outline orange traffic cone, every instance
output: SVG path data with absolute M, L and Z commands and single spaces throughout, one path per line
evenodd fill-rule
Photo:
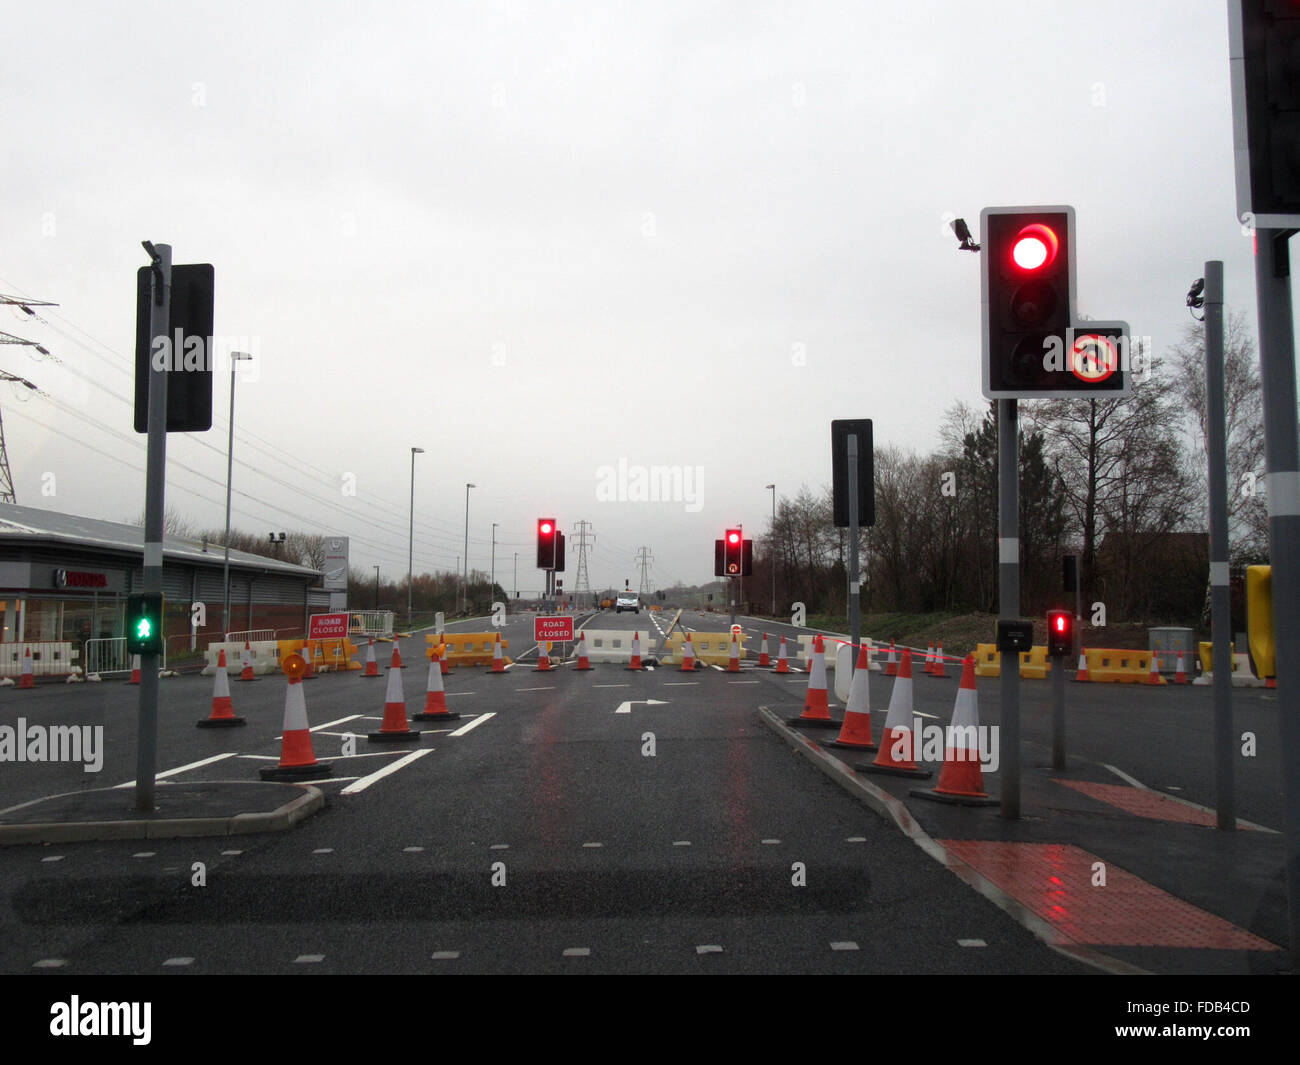
M 577 650 L 577 664 L 575 668 L 580 671 L 587 671 L 593 669 L 589 661 L 585 641 L 585 633 L 580 633 L 580 638 Z
M 779 646 L 778 661 L 774 672 L 778 674 L 786 674 L 790 672 L 787 657 L 787 645 L 785 636 L 783 635 Z
M 957 805 L 992 805 L 998 803 L 983 790 L 978 739 L 979 722 L 974 655 L 969 655 L 964 659 L 961 683 L 955 702 L 952 719 L 947 731 L 944 761 L 935 789 L 911 789 L 911 795 Z
M 836 739 L 829 741 L 829 745 L 837 747 L 871 751 L 877 749 L 872 739 L 869 692 L 870 665 L 867 647 L 865 643 L 860 648 L 856 667 L 851 681 L 848 701 L 843 718 L 841 730 Z
M 682 651 L 682 662 L 680 667 L 680 671 L 696 671 L 696 665 L 695 654 L 690 634 L 686 633 Z
M 448 711 L 439 662 L 440 654 L 436 646 L 430 650 L 430 661 L 426 692 L 426 698 L 423 712 L 413 715 L 414 719 L 422 721 L 439 720 L 456 720 L 462 716 L 458 713 Z
M 141 655 L 133 655 L 131 674 L 128 683 L 134 685 L 139 685 L 141 682 Z M 25 673 L 28 669 L 29 665 L 26 661 L 24 667 Z M 30 683 L 21 686 L 26 686 L 31 687 Z M 30 656 L 30 649 L 28 649 L 28 656 Z
M 824 646 L 822 638 L 819 633 L 814 638 L 812 663 L 809 672 L 809 682 L 803 712 L 799 717 L 787 720 L 789 724 L 828 728 L 839 727 L 840 722 L 832 720 L 829 711 Z
M 24 655 L 21 675 L 18 688 L 23 689 L 29 689 L 34 688 L 34 680 L 33 665 L 30 647 L 26 647 Z M 138 676 L 138 667 L 136 673 L 137 679 L 134 683 L 139 683 Z M 138 662 L 138 655 L 135 660 Z
M 937 678 L 946 679 L 947 675 L 945 669 L 945 658 L 943 652 L 943 644 L 940 642 L 938 643 L 931 675 Z
M 1088 670 L 1087 655 L 1086 648 L 1081 647 L 1078 667 L 1075 678 L 1075 682 L 1089 682 L 1090 678 Z
M 877 755 L 873 762 L 857 764 L 854 769 L 859 772 L 927 778 L 931 775 L 930 771 L 919 768 L 914 761 L 915 747 L 912 664 L 910 651 L 905 647 L 895 681 Z
M 390 669 L 398 669 L 402 668 L 402 663 L 400 655 L 399 645 L 396 638 L 394 637 L 392 653 L 390 664 Z
M 770 667 L 771 664 L 768 651 L 768 634 L 762 633 L 761 650 L 757 665 L 761 668 L 766 667 Z
M 242 726 L 246 724 L 246 719 L 235 715 L 230 694 L 225 653 L 223 648 L 219 653 L 214 681 L 212 703 L 210 716 L 197 722 L 197 727 L 206 728 Z
M 926 654 L 925 661 L 922 672 L 928 675 L 933 673 L 934 665 L 934 642 L 930 641 Z
M 1148 685 L 1164 685 L 1166 682 L 1159 672 L 1157 661 L 1158 655 L 1153 651 L 1150 656 L 1150 670 L 1144 683 Z
M 368 739 L 373 742 L 420 742 L 422 734 L 410 728 L 407 717 L 401 664 L 396 664 L 389 667 L 383 718 L 380 731 L 368 733 Z M 394 662 L 400 663 L 395 644 L 393 656 Z
M 740 672 L 739 653 L 739 649 L 737 637 L 733 632 L 730 647 L 730 654 L 727 672 Z
M 258 679 L 253 672 L 251 648 L 250 642 L 246 640 L 243 669 L 239 678 L 240 681 L 255 681 Z
M 282 668 L 288 675 L 283 724 L 282 753 L 278 766 L 260 769 L 260 775 L 263 780 L 276 780 L 295 781 L 324 778 L 332 774 L 331 764 L 317 762 L 313 751 L 306 710 L 305 694 L 300 679 L 304 664 L 300 655 L 288 655 L 282 664 Z
M 634 632 L 634 636 L 631 655 L 631 659 L 626 669 L 640 672 L 643 668 L 640 655 L 640 647 L 639 632 Z
M 368 644 L 366 660 L 364 666 L 361 676 L 365 678 L 378 677 L 379 675 L 374 648 L 374 639 L 371 637 Z
M 895 677 L 899 675 L 899 664 L 895 647 L 895 640 L 891 637 L 890 649 L 887 656 L 885 674 L 888 677 Z
M 440 656 L 440 665 L 441 673 L 444 677 L 454 672 L 449 663 L 450 653 L 445 651 Z M 444 633 L 439 633 L 439 639 L 444 641 Z
M 1189 683 L 1186 671 L 1184 656 L 1180 650 L 1177 661 L 1177 667 L 1174 680 L 1174 684 L 1180 684 L 1185 685 Z
M 538 657 L 538 663 L 533 671 L 551 671 L 553 667 L 551 665 L 549 655 L 550 641 L 540 641 L 538 645 L 539 656 Z
M 502 647 L 500 633 L 496 633 L 493 648 L 493 659 L 490 673 L 499 675 L 507 672 L 505 666 L 504 659 L 502 653 Z

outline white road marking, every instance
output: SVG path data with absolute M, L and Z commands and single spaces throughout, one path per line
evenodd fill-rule
M 958 946 L 969 948 L 979 948 L 986 947 L 987 943 L 982 939 L 957 939 Z
M 915 716 L 931 719 L 937 720 L 939 719 L 937 715 L 914 711 Z
M 308 730 L 314 732 L 326 729 L 332 726 L 348 722 L 362 716 L 357 714 L 352 714 L 314 727 Z
M 56 862 L 64 859 L 64 855 L 56 855 L 54 856 L 48 856 L 41 859 L 42 862 Z
M 509 849 L 510 844 L 493 844 L 489 846 L 489 850 L 502 850 Z
M 630 684 L 600 684 L 596 685 L 591 685 L 592 688 L 615 688 L 630 687 Z
M 317 848 L 319 849 L 314 849 L 312 853 L 317 854 L 327 854 L 333 852 L 333 848 Z
M 845 842 L 854 843 L 859 843 L 866 842 L 866 837 L 848 837 Z
M 735 685 L 750 684 L 755 685 L 761 682 L 757 681 L 730 681 L 727 683 Z
M 603 847 L 603 842 L 586 842 L 581 845 L 585 848 L 599 848 Z
M 161 779 L 182 773 L 186 771 L 229 758 L 235 756 L 236 752 L 226 752 L 155 774 L 155 779 Z M 129 788 L 135 786 L 136 781 L 132 780 L 115 786 L 113 790 Z
M 340 793 L 346 795 L 357 794 L 384 777 L 401 769 L 433 751 L 435 748 L 424 748 L 411 752 L 407 755 L 387 765 L 381 769 L 350 784 Z
M 242 854 L 243 850 L 235 850 L 225 850 L 220 853 L 224 856 L 236 856 Z
M 323 962 L 325 955 L 321 954 L 306 954 L 295 957 L 294 964 L 313 964 Z
M 67 965 L 67 960 L 51 958 L 39 960 L 32 966 L 35 968 L 57 968 Z
M 174 957 L 165 960 L 162 964 L 164 966 L 187 966 L 193 964 L 194 958 L 190 957 Z
M 781 843 L 780 839 L 770 838 L 761 839 L 761 843 L 767 845 L 776 845 Z
M 723 948 L 719 945 L 697 945 L 696 949 L 697 955 L 701 955 L 709 953 L 723 953 Z
M 139 852 L 132 855 L 133 858 L 143 859 L 144 858 L 150 858 L 155 856 L 156 852 Z
M 691 841 L 681 840 L 679 841 L 674 841 L 672 845 L 676 847 L 681 846 L 691 846 Z
M 697 685 L 701 682 L 665 682 L 665 686 L 690 686 Z
M 589 956 L 591 952 L 589 948 L 581 947 L 565 948 L 562 953 L 564 957 L 584 957 Z
M 515 689 L 516 692 L 529 691 L 554 690 L 554 686 L 545 686 L 541 687 L 537 687 L 519 688 Z
M 477 693 L 473 691 L 458 691 L 456 692 L 443 692 L 446 697 L 456 696 L 473 695 Z
M 488 712 L 477 717 L 473 720 L 453 731 L 449 733 L 450 736 L 457 737 L 464 735 L 474 728 L 495 716 L 495 712 Z
M 834 941 L 829 944 L 832 951 L 856 951 L 860 949 L 857 943 L 852 941 Z
M 420 853 L 426 849 L 421 846 L 409 846 L 402 849 L 406 853 Z
M 454 960 L 458 959 L 460 955 L 458 951 L 436 951 L 430 956 L 434 960 Z

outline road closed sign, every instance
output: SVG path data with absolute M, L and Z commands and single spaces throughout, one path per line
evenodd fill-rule
M 572 641 L 574 637 L 573 616 L 539 616 L 534 619 L 534 637 L 537 642 L 547 641 L 556 642 Z
M 310 617 L 308 639 L 324 639 L 345 638 L 348 634 L 349 615 L 345 613 L 314 614 Z

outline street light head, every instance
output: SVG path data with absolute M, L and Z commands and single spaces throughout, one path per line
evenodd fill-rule
M 424 453 L 424 449 L 419 447 L 412 447 L 411 450 L 412 454 L 417 454 Z
M 767 484 L 769 485 L 765 485 L 765 489 L 766 489 L 770 490 L 776 488 L 775 484 Z

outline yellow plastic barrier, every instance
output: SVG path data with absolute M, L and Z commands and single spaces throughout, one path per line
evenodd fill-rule
M 1022 679 L 1046 679 L 1052 668 L 1045 645 L 1034 645 L 1029 652 L 1020 652 L 1020 675 Z M 978 644 L 975 652 L 977 677 L 1001 677 L 1001 656 L 995 644 Z
M 1104 683 L 1149 683 L 1152 652 L 1130 649 L 1087 649 L 1086 654 L 1087 666 L 1090 681 Z M 1157 673 L 1158 683 L 1165 684 L 1166 680 Z
M 1263 679 L 1276 678 L 1276 645 L 1272 603 L 1271 566 L 1248 566 L 1246 570 L 1247 629 L 1249 650 L 1257 675 Z
M 277 641 L 276 656 L 281 663 L 289 654 L 297 653 L 305 658 L 310 657 L 313 668 L 331 671 L 361 670 L 362 666 L 355 658 L 357 647 L 352 641 L 344 638 L 306 640 L 302 639 Z
M 1213 669 L 1213 641 L 1199 641 L 1197 647 L 1203 673 L 1211 673 Z M 1230 643 L 1230 658 L 1236 654 L 1235 643 Z M 1237 663 L 1233 657 L 1233 672 L 1237 672 Z
M 439 643 L 446 644 L 445 658 L 449 665 L 488 666 L 492 664 L 495 644 L 499 633 L 495 632 L 465 633 L 451 633 L 445 632 L 441 634 L 426 634 L 426 642 L 431 647 Z M 513 660 L 503 653 L 509 648 L 509 640 L 502 638 L 500 642 L 502 647 L 504 664 L 511 664 Z
M 716 633 L 690 632 L 692 647 L 697 661 L 726 667 L 729 663 L 732 633 Z M 685 636 L 675 632 L 668 640 L 669 653 L 662 661 L 672 664 L 679 664 L 681 660 L 681 650 L 685 641 Z M 737 638 L 741 661 L 745 656 L 745 641 L 748 635 L 743 632 Z

